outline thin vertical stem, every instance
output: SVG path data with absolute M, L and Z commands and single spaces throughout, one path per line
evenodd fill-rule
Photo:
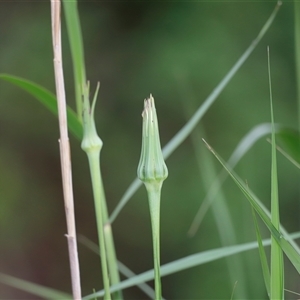
M 168 177 L 168 170 L 163 158 L 160 142 L 159 133 L 158 122 L 154 100 L 151 94 L 149 98 L 144 100 L 144 109 L 142 113 L 143 120 L 142 137 L 142 146 L 139 164 L 137 170 L 137 174 L 139 178 L 145 185 L 147 191 L 150 211 L 152 230 L 154 265 L 155 293 L 155 300 L 162 300 L 160 269 L 160 210 L 161 190 L 163 182 Z
M 82 95 L 85 94 L 86 80 L 86 75 L 84 59 L 84 52 L 83 41 L 78 10 L 78 1 L 76 0 L 71 1 L 63 0 L 65 16 L 71 52 L 74 72 L 74 78 L 76 102 L 78 119 L 82 122 L 83 108 L 86 104 L 83 105 L 82 100 Z M 110 278 L 110 282 L 112 285 L 120 283 L 120 278 L 117 266 L 117 261 L 111 225 L 108 221 L 108 213 L 104 191 L 103 192 L 102 203 L 103 223 L 105 226 L 104 236 L 105 234 L 105 242 L 107 250 L 107 259 Z M 118 291 L 112 294 L 112 298 L 115 300 L 122 300 L 122 291 Z M 93 162 L 99 164 L 100 164 L 99 158 Z
M 154 269 L 155 293 L 155 300 L 161 300 L 162 298 L 161 278 L 160 273 L 160 209 L 161 187 L 161 183 L 157 189 L 154 185 L 150 184 L 146 184 L 146 187 L 148 195 L 149 204 L 151 221 L 152 233 L 153 247 Z
M 102 204 L 104 200 L 104 196 L 103 187 L 99 162 L 99 158 L 100 150 L 94 150 L 96 151 L 91 151 L 87 153 L 88 157 L 91 175 L 95 206 L 96 217 L 97 223 L 99 244 L 100 250 L 100 256 L 102 268 L 103 281 L 105 293 L 104 298 L 106 300 L 111 300 L 109 277 L 108 272 L 107 257 L 107 253 L 105 245 L 104 227 L 103 216 L 103 209 Z
M 61 36 L 61 22 L 60 18 L 61 4 L 59 0 L 51 0 L 52 37 L 53 41 L 54 61 L 55 80 L 58 105 L 58 110 L 60 134 L 60 152 L 61 160 L 62 178 L 67 228 L 67 236 L 71 274 L 73 299 L 81 300 L 81 289 L 80 278 L 79 263 L 77 247 L 76 232 L 74 208 L 72 180 L 71 160 L 70 149 L 67 126 L 66 101 L 62 63 Z
M 81 145 L 82 150 L 85 151 L 88 157 L 94 198 L 96 216 L 98 236 L 99 242 L 104 289 L 105 291 L 104 300 L 111 300 L 110 290 L 109 275 L 108 271 L 106 250 L 104 232 L 103 209 L 103 201 L 105 201 L 103 186 L 100 168 L 100 153 L 103 145 L 102 141 L 98 135 L 96 129 L 94 117 L 94 112 L 98 93 L 100 85 L 100 83 L 98 83 L 93 100 L 92 105 L 90 105 L 89 96 L 89 83 L 87 83 L 83 97 L 83 123 L 84 133 Z
M 104 227 L 104 231 L 105 243 L 107 251 L 107 256 L 108 268 L 111 281 L 111 285 L 120 283 L 120 278 L 116 253 L 113 236 L 111 224 L 109 223 L 108 222 L 108 213 L 105 196 L 103 189 L 103 195 L 102 208 Z M 123 299 L 122 290 L 119 290 L 113 293 L 112 294 L 112 299 L 117 300 L 121 300 Z M 101 180 L 102 182 L 102 177 Z

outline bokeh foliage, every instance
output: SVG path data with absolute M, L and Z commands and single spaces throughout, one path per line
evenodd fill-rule
M 102 154 L 102 171 L 110 212 L 114 208 L 128 185 L 135 178 L 141 143 L 141 113 L 144 98 L 151 93 L 155 96 L 163 146 L 189 118 L 189 109 L 196 109 L 252 41 L 270 14 L 275 4 L 271 2 L 234 3 L 226 2 L 173 3 L 169 2 L 98 2 L 80 1 L 79 6 L 85 49 L 87 76 L 93 88 L 97 81 L 101 82 L 100 95 L 95 114 L 99 133 L 104 143 Z M 1 197 L 0 224 L 0 249 L 1 271 L 68 292 L 70 286 L 67 247 L 64 235 L 66 230 L 61 186 L 57 120 L 30 96 L 5 82 L 0 82 L 0 193 Z M 270 45 L 275 121 L 293 127 L 297 127 L 294 48 L 293 4 L 285 2 L 274 23 L 264 39 L 203 119 L 207 140 L 224 158 L 228 157 L 238 142 L 253 126 L 270 120 L 269 106 L 266 46 Z M 187 140 L 168 160 L 169 177 L 164 186 L 162 197 L 161 225 L 162 237 L 161 247 L 162 263 L 196 252 L 221 245 L 214 219 L 209 211 L 196 236 L 191 239 L 187 237 L 187 230 L 205 194 L 191 141 Z M 7 73 L 33 80 L 54 92 L 50 15 L 50 4 L 46 2 L 2 2 L 0 6 L 1 27 L 0 34 L 0 73 Z M 141 189 L 126 206 L 113 225 L 119 259 L 138 273 L 152 268 L 150 221 L 145 190 Z M 163 278 L 164 296 L 169 299 L 183 299 L 186 295 L 199 299 L 229 298 L 233 289 L 224 259 L 212 263 Z M 77 231 L 96 241 L 96 229 L 89 174 L 86 159 L 78 141 L 71 137 Z M 261 139 L 239 164 L 236 170 L 268 207 L 270 196 L 270 144 Z M 281 203 L 281 221 L 292 232 L 298 228 L 298 171 L 279 154 L 279 195 Z M 240 243 L 256 239 L 250 208 L 234 185 L 228 180 L 224 188 Z M 247 300 L 266 297 L 257 250 L 241 255 L 247 274 Z M 101 284 L 98 259 L 81 245 L 79 249 L 84 294 L 91 293 L 93 288 L 99 289 Z M 65 27 L 63 27 L 64 64 L 68 103 L 75 108 L 72 68 Z M 0 297 L 5 299 L 28 298 L 26 294 L 0 286 Z M 288 289 L 296 290 L 298 278 L 288 264 L 286 279 Z M 136 288 L 124 292 L 127 299 L 141 299 L 142 295 Z M 190 93 L 183 92 L 187 85 Z

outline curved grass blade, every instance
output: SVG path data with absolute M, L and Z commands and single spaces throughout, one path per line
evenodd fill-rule
M 54 299 L 62 299 L 67 300 L 72 299 L 72 296 L 68 294 L 46 287 L 20 279 L 19 279 L 15 277 L 0 273 L 0 281 L 1 283 L 15 288 L 32 294 L 36 296 L 42 297 L 42 298 L 51 300 Z
M 241 159 L 252 147 L 258 140 L 267 135 L 271 133 L 271 123 L 264 123 L 256 126 L 247 133 L 241 140 L 236 147 L 229 159 L 227 164 L 233 169 Z M 208 210 L 211 206 L 222 185 L 228 177 L 228 173 L 223 169 L 218 175 L 211 185 L 194 218 L 188 232 L 188 236 L 194 236 L 196 233 Z
M 237 244 L 236 229 L 234 226 L 233 221 L 226 197 L 221 188 L 220 188 L 215 198 L 217 200 L 212 206 L 211 211 L 214 217 L 220 240 L 222 246 L 227 246 Z M 198 126 L 196 130 L 191 134 L 191 138 L 197 160 L 199 172 L 201 175 L 204 189 L 208 191 L 217 176 L 214 163 L 213 158 L 208 151 L 204 151 L 204 146 L 201 142 L 201 136 L 206 136 L 202 126 Z M 237 255 L 238 256 L 226 258 L 229 278 L 232 285 L 234 285 L 237 277 L 239 287 L 236 291 L 235 297 L 238 299 L 246 299 L 248 294 L 247 289 L 247 281 L 246 276 L 247 272 L 241 257 Z M 220 186 L 219 182 L 216 183 Z
M 165 276 L 187 269 L 213 261 L 239 253 L 258 248 L 257 241 L 248 243 L 209 250 L 194 254 L 177 260 L 166 264 L 161 267 L 161 276 Z M 153 269 L 129 279 L 122 281 L 120 284 L 111 286 L 111 292 L 121 289 L 129 288 L 143 282 L 146 282 L 154 278 L 154 273 Z M 104 295 L 104 290 L 83 297 L 83 300 L 90 300 L 96 297 L 100 297 Z M 300 238 L 300 232 L 289 234 L 289 237 L 295 239 Z M 271 244 L 271 239 L 263 240 L 263 245 L 267 246 Z
M 163 155 L 166 160 L 178 147 L 190 134 L 195 127 L 220 94 L 247 59 L 256 47 L 271 25 L 282 3 L 279 1 L 271 15 L 257 36 L 243 54 L 233 66 L 226 75 L 198 109 L 190 119 L 177 133 L 167 144 L 163 149 Z M 125 192 L 121 199 L 119 203 L 112 213 L 109 220 L 111 224 L 115 220 L 117 216 L 136 191 L 141 185 L 141 184 L 136 178 Z
M 277 150 L 279 151 L 298 168 L 300 168 L 300 153 L 299 149 L 300 141 L 300 134 L 295 130 L 283 127 L 275 124 L 276 136 L 276 140 L 282 147 L 277 146 Z M 271 123 L 262 123 L 252 128 L 240 141 L 227 162 L 228 165 L 233 169 L 243 157 L 255 144 L 260 139 L 271 133 Z M 218 175 L 214 182 L 211 185 L 194 218 L 188 231 L 188 236 L 194 236 L 196 233 L 207 212 L 211 206 L 220 188 L 227 178 L 229 174 L 223 169 Z
M 208 195 L 212 195 L 212 197 L 205 197 L 206 201 L 205 200 L 201 203 L 200 208 L 193 222 L 194 235 L 199 227 L 202 219 L 211 205 L 213 200 L 217 198 L 218 201 L 212 207 L 212 212 L 214 216 L 216 225 L 218 229 L 220 239 L 223 246 L 233 245 L 237 243 L 235 231 L 225 197 L 221 190 L 221 186 L 223 182 L 221 178 L 217 177 L 213 162 L 213 159 L 207 151 L 203 151 L 203 145 L 201 142 L 201 137 L 205 136 L 205 131 L 203 127 L 200 123 L 191 134 L 191 138 L 197 162 L 202 179 L 201 180 L 206 191 L 208 191 Z M 234 258 L 227 258 L 226 261 L 228 268 L 229 277 L 233 285 L 235 284 L 237 276 L 239 279 L 239 288 L 236 297 L 240 299 L 245 298 L 247 294 L 247 288 L 245 275 L 247 274 L 243 268 L 243 262 L 239 256 L 235 256 Z M 196 101 L 196 97 L 188 83 L 187 78 L 181 78 L 178 81 L 179 92 L 183 99 L 187 97 L 192 100 Z M 188 116 L 191 112 L 191 106 L 190 108 L 186 102 L 183 106 L 186 110 Z M 223 175 L 228 176 L 226 172 L 222 170 Z M 213 193 L 211 188 L 214 186 Z M 200 223 L 199 220 L 199 211 L 200 213 Z M 201 205 L 205 202 L 205 206 Z M 206 207 L 206 210 L 201 209 Z M 225 180 L 224 176 L 221 177 Z M 190 231 L 189 234 L 191 236 Z
M 239 178 L 226 164 L 216 153 L 208 143 L 204 141 L 208 148 L 214 155 L 224 168 L 229 174 L 255 210 L 267 227 L 276 241 L 299 273 L 300 275 L 300 250 L 298 246 L 290 241 L 290 236 L 286 233 L 282 227 L 279 232 L 272 223 L 271 218 L 269 213 L 266 209 L 262 204 Z
M 33 96 L 56 116 L 58 115 L 57 103 L 56 96 L 48 90 L 37 84 L 28 80 L 18 77 L 6 74 L 0 74 L 0 78 L 15 85 L 24 90 Z M 69 107 L 67 109 L 68 127 L 70 131 L 77 139 L 81 140 L 83 135 L 82 125 L 78 119 L 74 111 Z

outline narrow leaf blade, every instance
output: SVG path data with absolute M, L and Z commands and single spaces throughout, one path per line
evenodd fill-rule
M 273 109 L 272 88 L 271 79 L 270 60 L 269 47 L 268 50 L 268 74 L 269 80 L 270 102 L 271 121 L 272 125 L 271 156 L 271 221 L 273 226 L 279 231 L 280 225 L 279 208 L 278 185 L 277 167 L 276 146 L 275 134 L 274 117 Z M 283 256 L 281 248 L 276 240 L 274 236 L 272 236 L 271 251 L 271 278 L 270 299 L 282 299 L 284 292 L 284 285 L 283 281 L 284 275 L 283 260 Z
M 265 224 L 270 231 L 272 235 L 280 246 L 281 248 L 287 256 L 300 275 L 300 262 L 299 247 L 298 249 L 288 241 L 289 237 L 285 234 L 284 235 L 275 228 L 271 221 L 270 217 L 267 213 L 265 209 L 254 195 L 238 177 L 223 161 L 206 141 L 204 141 L 209 149 L 229 174 L 239 188 L 253 207 Z
M 259 253 L 261 262 L 264 280 L 266 288 L 268 295 L 270 295 L 270 272 L 269 268 L 265 251 L 263 244 L 261 235 L 255 212 L 253 208 L 252 209 L 253 219 L 255 226 L 256 233 L 258 244 Z
M 58 115 L 57 103 L 56 96 L 52 93 L 46 89 L 39 85 L 35 83 L 22 78 L 6 74 L 0 74 L 0 78 L 6 81 L 11 83 L 27 92 L 33 96 L 56 116 Z M 70 131 L 77 139 L 81 140 L 83 135 L 82 126 L 75 113 L 69 106 L 67 109 L 68 127 Z
M 21 279 L 1 273 L 0 274 L 0 281 L 1 283 L 32 294 L 36 296 L 42 297 L 42 298 L 51 300 L 54 299 L 66 299 L 64 300 L 72 299 L 72 296 L 68 294 L 49 288 Z

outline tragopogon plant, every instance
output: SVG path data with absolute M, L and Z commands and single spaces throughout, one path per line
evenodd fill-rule
M 160 224 L 160 206 L 161 190 L 163 182 L 168 177 L 168 170 L 165 164 L 160 144 L 157 116 L 154 101 L 154 99 L 151 94 L 150 97 L 144 101 L 144 109 L 142 114 L 143 120 L 142 149 L 137 172 L 138 177 L 145 185 L 147 191 L 149 203 L 152 228 L 154 262 L 155 280 L 155 292 L 156 300 L 161 300 L 160 260 L 160 240 L 159 236 Z

